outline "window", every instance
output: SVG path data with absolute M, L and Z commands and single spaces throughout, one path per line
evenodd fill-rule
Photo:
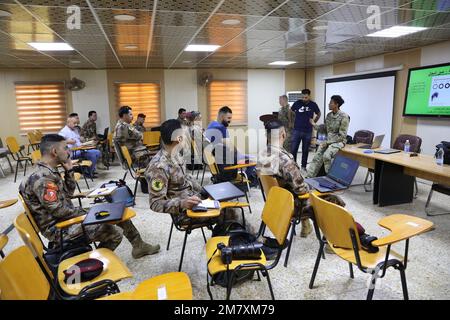
M 45 133 L 55 133 L 65 126 L 66 120 L 66 105 L 65 88 L 63 82 L 56 82 L 52 83 L 41 83 L 37 84 L 29 83 L 15 83 L 17 109 L 18 110 L 20 130 L 21 134 L 25 134 L 30 131 L 38 129 Z
M 142 113 L 146 115 L 145 127 L 155 127 L 160 126 L 161 122 L 160 107 L 160 86 L 156 83 L 116 83 L 116 92 L 117 110 L 122 106 L 126 105 L 131 107 L 134 119 L 136 119 L 138 114 Z
M 219 109 L 224 106 L 230 107 L 232 111 L 232 124 L 237 125 L 247 125 L 247 81 L 212 81 L 209 87 L 208 103 L 209 109 L 209 121 L 216 120 Z

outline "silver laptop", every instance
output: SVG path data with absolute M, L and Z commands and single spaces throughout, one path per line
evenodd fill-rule
M 368 144 L 360 146 L 357 148 L 368 149 L 375 149 L 381 147 L 381 145 L 385 135 L 383 134 L 384 135 L 379 135 L 375 137 L 373 142 L 372 145 Z

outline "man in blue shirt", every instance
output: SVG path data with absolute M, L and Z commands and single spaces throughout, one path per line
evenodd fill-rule
M 307 162 L 310 144 L 311 144 L 312 132 L 313 127 L 310 121 L 315 115 L 314 122 L 318 121 L 321 115 L 321 113 L 316 103 L 310 99 L 311 90 L 307 89 L 302 90 L 303 98 L 295 102 L 291 108 L 291 109 L 295 114 L 295 120 L 294 129 L 292 135 L 291 152 L 294 157 L 295 161 L 297 161 L 297 155 L 300 142 L 302 143 L 302 158 L 301 165 L 302 169 L 306 171 Z
M 218 144 L 216 143 L 221 143 L 223 139 L 229 138 L 229 133 L 227 128 L 231 122 L 232 118 L 232 110 L 227 106 L 223 106 L 219 111 L 217 121 L 213 121 L 209 124 L 205 133 L 206 137 L 213 143 Z

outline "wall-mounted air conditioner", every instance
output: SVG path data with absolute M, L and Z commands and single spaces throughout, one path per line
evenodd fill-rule
M 286 92 L 286 96 L 287 94 L 289 104 L 291 105 L 298 100 L 300 100 L 302 98 L 302 94 L 301 91 L 288 91 L 290 92 Z

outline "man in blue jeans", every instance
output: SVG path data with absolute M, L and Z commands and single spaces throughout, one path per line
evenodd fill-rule
M 302 169 L 306 171 L 307 162 L 310 144 L 311 144 L 312 132 L 313 127 L 310 121 L 315 115 L 314 122 L 316 122 L 320 119 L 321 113 L 316 103 L 310 99 L 311 90 L 307 89 L 302 90 L 303 98 L 295 102 L 291 108 L 291 109 L 295 114 L 295 120 L 294 129 L 292 133 L 291 152 L 294 157 L 294 160 L 297 161 L 297 155 L 300 142 L 302 143 L 302 158 L 301 165 Z

